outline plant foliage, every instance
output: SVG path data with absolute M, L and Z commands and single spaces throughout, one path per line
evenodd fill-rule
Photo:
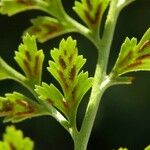
M 104 12 L 108 5 L 110 0 L 92 0 L 94 1 L 88 0 L 81 0 L 81 2 L 77 1 L 75 1 L 75 5 L 73 9 L 75 10 L 75 11 L 79 16 L 90 28 L 94 28 L 99 26 Z
M 14 126 L 9 126 L 6 128 L 6 132 L 3 136 L 3 141 L 0 141 L 0 149 L 3 150 L 33 150 L 34 144 L 31 140 L 31 139 L 27 137 L 23 137 L 23 134 L 21 130 L 16 130 Z
M 112 70 L 108 76 L 107 71 L 107 65 L 117 19 L 121 10 L 126 6 L 136 0 L 75 0 L 75 4 L 73 8 L 85 25 L 80 23 L 67 14 L 62 4 L 61 0 L 0 0 L 0 13 L 11 16 L 24 11 L 35 9 L 42 11 L 47 14 L 44 16 L 39 16 L 31 20 L 32 26 L 25 30 L 23 37 L 23 42 L 19 45 L 18 49 L 15 53 L 15 59 L 22 71 L 21 73 L 9 65 L 0 56 L 0 80 L 11 79 L 20 83 L 30 91 L 31 96 L 26 96 L 26 94 L 17 92 L 8 93 L 0 97 L 0 116 L 4 117 L 4 122 L 18 122 L 28 118 L 44 115 L 48 115 L 54 117 L 71 135 L 74 141 L 75 150 L 86 150 L 88 142 L 101 98 L 106 89 L 111 86 L 117 84 L 127 84 L 131 83 L 132 78 L 120 76 L 127 73 L 137 71 L 150 71 L 150 30 L 149 28 L 138 43 L 136 38 L 126 38 L 122 46 L 117 60 Z M 82 68 L 86 62 L 82 55 L 78 54 L 77 42 L 70 36 L 66 39 L 62 39 L 58 47 L 50 51 L 51 60 L 49 60 L 49 65 L 47 68 L 51 75 L 56 79 L 60 86 L 61 87 L 57 87 L 52 83 L 49 84 L 42 81 L 42 77 L 44 56 L 43 50 L 38 50 L 36 41 L 36 37 L 41 43 L 60 35 L 72 32 L 77 32 L 83 35 L 91 41 L 97 49 L 98 57 L 94 78 L 88 78 L 88 72 L 83 72 Z M 8 127 L 2 143 L 0 141 L 0 149 L 7 150 L 29 150 L 33 149 L 33 144 L 29 138 L 23 138 L 22 131 L 16 131 L 14 127 Z M 91 95 L 83 119 L 80 130 L 77 127 L 76 118 L 79 105 L 83 97 L 92 86 Z M 119 148 L 119 150 L 128 150 L 125 148 Z M 149 150 L 149 146 L 144 149 Z
M 150 71 L 150 29 L 148 29 L 138 44 L 137 45 L 137 40 L 136 38 L 132 38 L 131 40 L 128 38 L 126 38 L 126 39 L 123 44 L 122 44 L 120 53 L 116 63 L 112 71 L 115 76 L 119 76 L 126 73 L 136 71 Z
M 72 111 L 76 111 L 76 109 L 78 106 L 82 98 L 89 88 L 91 87 L 92 83 L 92 79 L 87 77 L 89 76 L 87 72 L 79 72 L 82 67 L 85 63 L 86 60 L 81 56 L 78 55 L 78 51 L 76 45 L 76 41 L 70 37 L 66 40 L 63 39 L 60 43 L 59 48 L 55 48 L 51 51 L 51 55 L 54 61 L 49 61 L 49 65 L 48 70 L 59 83 L 62 87 L 63 93 L 60 92 L 53 84 L 47 85 L 46 83 L 42 83 L 42 86 L 36 86 L 36 92 L 40 95 L 40 99 L 47 101 L 47 103 L 56 107 L 68 117 Z

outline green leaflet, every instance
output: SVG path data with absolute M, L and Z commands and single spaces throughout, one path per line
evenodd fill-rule
M 91 0 L 81 0 L 81 2 L 79 2 L 76 0 L 75 2 L 75 6 L 73 8 L 75 11 L 84 22 L 91 28 L 99 27 L 103 14 L 107 7 L 109 3 L 109 0 L 92 0 L 92 3 Z
M 50 39 L 65 33 L 75 31 L 74 27 L 67 21 L 66 17 L 67 15 L 60 0 L 1 0 L 0 5 L 0 13 L 2 14 L 6 14 L 9 16 L 11 16 L 21 12 L 24 11 L 36 9 L 46 12 L 49 15 L 53 17 L 43 16 L 45 17 L 38 17 L 34 19 L 31 20 L 33 24 L 34 25 L 30 27 L 25 31 L 32 35 L 35 35 L 38 39 L 40 42 L 44 42 Z
M 16 130 L 14 126 L 9 126 L 6 128 L 6 132 L 3 136 L 3 141 L 0 141 L 0 149 L 3 150 L 33 150 L 34 144 L 31 140 L 31 139 L 27 137 L 23 137 L 23 134 L 21 130 Z
M 59 18 L 63 16 L 62 14 L 64 14 L 64 10 L 59 7 L 62 7 L 61 0 L 1 0 L 0 5 L 0 13 L 3 14 L 8 14 L 6 15 L 11 16 L 24 11 L 36 9 L 43 11 L 57 18 Z
M 85 64 L 86 60 L 82 58 L 84 57 L 82 56 L 78 56 L 78 53 L 76 45 L 76 41 L 75 41 L 70 37 L 65 41 L 64 39 L 60 42 L 59 49 L 53 48 L 55 49 L 51 51 L 51 55 L 54 61 L 49 61 L 49 65 L 50 67 L 48 69 L 50 72 L 56 79 L 59 82 L 63 89 L 64 93 L 67 93 L 69 85 L 71 85 L 75 84 L 76 80 L 75 80 L 79 71 L 84 64 Z
M 143 150 L 150 150 L 150 145 L 149 145 Z
M 34 25 L 30 27 L 25 31 L 32 35 L 35 35 L 37 37 L 40 42 L 44 42 L 50 39 L 65 33 L 71 30 L 72 30 L 70 25 L 67 24 L 69 23 L 65 23 L 64 19 L 60 21 L 56 19 L 46 16 L 40 16 L 42 17 L 38 17 L 34 19 L 32 19 L 32 24 Z
M 23 42 L 24 43 L 19 46 L 19 50 L 20 51 L 16 52 L 16 56 L 15 58 L 18 63 L 24 72 L 26 76 L 24 76 L 15 70 L 10 66 L 1 58 L 0 59 L 0 80 L 8 79 L 12 79 L 17 81 L 18 82 L 19 82 L 27 88 L 34 94 L 35 85 L 40 85 L 41 83 L 41 79 L 42 67 L 44 56 L 42 50 L 38 51 L 35 39 L 35 37 L 27 34 L 23 37 Z M 56 108 L 55 108 L 51 105 L 45 105 L 45 103 L 43 100 L 41 105 L 33 101 L 33 103 L 30 99 L 19 93 L 14 93 L 12 94 L 6 94 L 6 97 L 0 97 L 0 116 L 5 116 L 4 122 L 5 120 L 5 122 L 9 121 L 16 122 L 24 120 L 24 119 L 34 117 L 34 116 L 45 115 L 49 114 L 60 121 L 63 122 L 63 118 L 65 120 L 62 115 L 58 112 Z M 54 94 L 52 98 L 55 97 L 57 98 L 56 94 L 57 95 L 59 91 L 52 84 L 48 90 L 49 90 Z M 60 107 L 61 101 L 59 104 L 58 101 L 56 107 Z M 65 112 L 66 111 L 60 109 L 64 114 Z M 36 72 L 35 68 L 39 69 Z M 6 103 L 6 108 L 5 106 Z M 7 108 L 8 105 L 8 110 Z
M 81 56 L 78 55 L 78 51 L 76 45 L 76 41 L 70 37 L 65 40 L 64 39 L 61 41 L 58 49 L 54 48 L 55 49 L 51 51 L 51 55 L 54 61 L 49 61 L 49 65 L 48 69 L 49 71 L 59 83 L 62 87 L 63 93 L 61 94 L 55 86 L 51 84 L 50 86 L 44 83 L 43 82 L 42 87 L 38 86 L 36 87 L 36 91 L 39 95 L 41 99 L 45 100 L 50 104 L 56 107 L 68 117 L 68 115 L 73 112 L 71 111 L 76 111 L 76 109 L 81 100 L 84 95 L 92 85 L 92 79 L 88 77 L 88 73 L 82 73 L 84 72 L 79 73 L 80 70 L 85 63 L 86 60 Z
M 44 7 L 48 7 L 48 3 L 44 0 L 1 0 L 0 5 L 1 3 L 1 13 L 4 14 L 8 14 L 10 16 L 20 12 L 32 9 L 44 9 Z
M 0 97 L 0 116 L 4 116 L 4 122 L 8 122 L 9 121 L 14 122 L 18 122 L 23 120 L 29 118 L 36 116 L 39 116 L 37 115 L 42 114 L 42 110 L 40 105 L 37 103 L 31 100 L 25 96 L 19 93 L 15 92 L 11 94 L 5 94 L 5 97 Z
M 50 106 L 52 105 L 55 106 L 55 107 L 61 109 L 59 110 L 65 114 L 66 114 L 66 111 L 64 98 L 63 96 L 59 91 L 53 84 L 47 85 L 46 83 L 42 83 L 42 86 L 36 86 L 36 90 L 35 90 L 40 96 L 38 97 L 42 100 L 46 101 L 47 105 Z
M 18 72 L 10 66 L 1 58 L 0 59 L 0 80 L 8 79 L 12 79 L 18 82 L 19 82 L 28 88 L 32 88 L 32 90 L 35 86 L 36 83 L 37 85 L 41 83 L 42 69 L 44 57 L 43 51 L 41 50 L 38 51 L 35 39 L 35 37 L 27 34 L 23 36 L 23 44 L 20 44 L 19 48 L 19 51 L 16 51 L 16 54 L 15 59 L 24 72 L 26 76 L 24 76 Z
M 27 34 L 23 37 L 23 44 L 20 45 L 18 49 L 20 50 L 18 51 L 16 51 L 15 55 L 16 53 L 15 59 L 24 72 L 26 76 L 32 83 L 36 84 L 40 84 L 41 80 L 42 72 L 42 64 L 43 66 L 44 55 L 42 50 L 37 50 L 37 48 L 36 41 L 34 36 L 31 36 Z
M 125 42 L 122 44 L 120 53 L 116 63 L 113 69 L 112 73 L 115 77 L 129 72 L 138 71 L 150 71 L 150 29 L 148 29 L 138 44 L 137 43 L 137 39 L 133 38 L 131 40 L 128 38 L 126 38 Z

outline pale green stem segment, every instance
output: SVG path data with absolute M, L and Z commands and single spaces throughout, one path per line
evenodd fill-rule
M 117 4 L 118 0 L 115 0 L 111 1 L 109 10 L 106 22 L 102 39 L 98 38 L 99 39 L 93 39 L 98 36 L 93 36 L 90 38 L 88 39 L 92 39 L 91 41 L 95 43 L 98 50 L 98 60 L 94 77 L 94 81 L 92 89 L 91 95 L 86 111 L 83 122 L 81 128 L 79 132 L 73 132 L 72 135 L 74 142 L 75 150 L 86 150 L 89 139 L 94 122 L 97 112 L 100 102 L 102 96 L 105 90 L 111 85 L 111 81 L 106 74 L 108 61 L 111 45 L 113 37 L 117 19 L 118 18 L 119 10 L 117 7 Z M 107 77 L 110 80 L 106 80 Z M 89 36 L 90 36 L 90 34 L 86 35 Z

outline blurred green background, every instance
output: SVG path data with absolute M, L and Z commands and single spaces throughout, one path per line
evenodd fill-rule
M 128 150 L 141 150 L 150 143 L 150 72 L 140 72 L 129 74 L 136 77 L 136 78 L 133 84 L 128 86 L 124 85 L 121 85 L 109 88 L 105 93 L 102 99 L 101 104 L 95 123 L 88 146 L 88 150 L 109 150 L 116 149 L 121 146 L 130 148 Z M 139 40 L 143 34 L 150 26 L 150 0 L 137 0 L 122 11 L 119 17 L 116 28 L 109 63 L 108 72 L 110 71 L 117 57 L 120 47 L 126 36 L 131 37 L 137 37 Z M 43 117 L 30 119 L 14 125 L 18 128 L 23 129 L 25 136 L 31 137 L 35 142 L 35 150 L 73 150 L 73 143 L 68 133 L 52 118 L 43 116 Z M 9 17 L 0 15 L 0 56 L 16 69 L 21 71 L 17 65 L 13 58 L 15 49 L 17 50 L 18 45 L 21 41 L 21 36 L 24 29 L 31 25 L 29 20 L 39 15 L 46 15 L 39 11 L 28 11 L 14 16 L 10 18 Z M 72 33 L 71 35 L 78 41 L 79 53 L 84 55 L 87 60 L 84 70 L 88 70 L 91 76 L 93 76 L 97 57 L 97 52 L 93 45 L 84 37 L 78 34 Z M 16 82 L 10 80 L 0 81 L 0 95 L 3 96 L 7 92 L 19 91 L 29 95 L 29 92 Z M 44 63 L 44 67 L 48 66 L 47 62 L 50 57 L 49 52 L 53 47 L 57 47 L 62 37 L 66 37 L 71 34 L 67 34 L 48 41 L 42 44 L 38 43 L 39 49 L 42 48 L 46 54 L 46 58 Z M 78 117 L 79 128 L 81 123 L 89 95 L 89 92 L 85 97 L 80 106 Z M 67 1 L 63 1 L 64 6 L 69 14 L 75 18 L 79 19 L 76 14 L 71 10 L 74 2 L 73 0 Z M 45 68 L 43 76 L 43 81 L 50 83 L 51 82 L 56 82 Z M 1 118 L 0 123 L 0 136 L 1 138 L 5 128 L 9 124 L 3 124 Z

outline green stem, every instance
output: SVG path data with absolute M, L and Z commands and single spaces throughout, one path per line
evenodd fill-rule
M 96 68 L 95 76 L 94 78 L 94 82 L 93 86 L 90 100 L 88 105 L 87 108 L 85 115 L 80 132 L 79 133 L 74 141 L 75 146 L 75 150 L 86 150 L 87 144 L 89 140 L 89 138 L 93 125 L 98 108 L 100 100 L 101 97 L 104 91 L 104 89 L 100 90 L 100 85 L 102 81 L 102 69 L 100 65 L 98 64 Z
M 108 13 L 107 18 L 105 25 L 103 36 L 101 41 L 101 45 L 102 49 L 99 49 L 103 51 L 101 52 L 104 53 L 104 57 L 106 62 L 105 63 L 104 69 L 106 73 L 107 69 L 107 68 L 109 57 L 111 46 L 114 34 L 114 29 L 115 31 L 116 24 L 120 10 L 121 9 L 117 8 L 117 2 L 118 2 L 117 0 L 113 0 L 112 2 L 111 0 L 110 8 Z
M 83 122 L 79 134 L 78 133 L 74 139 L 75 149 L 76 150 L 86 150 L 89 139 L 94 122 L 100 102 L 102 96 L 104 92 L 110 83 L 109 80 L 105 80 L 107 76 L 106 75 L 107 66 L 110 50 L 116 24 L 119 12 L 117 8 L 116 9 L 117 1 L 118 0 L 116 0 L 111 1 L 111 2 L 109 11 L 104 30 L 104 33 L 101 42 L 98 43 L 96 42 L 98 50 L 98 60 L 95 73 L 93 86 L 92 89 L 91 96 L 88 104 Z

